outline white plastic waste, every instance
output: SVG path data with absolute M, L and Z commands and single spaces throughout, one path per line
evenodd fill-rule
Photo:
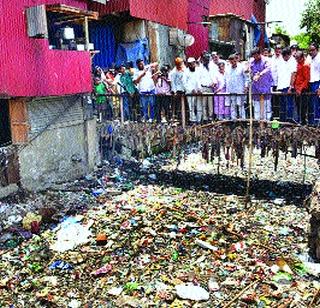
M 177 296 L 182 299 L 184 299 L 196 301 L 205 301 L 209 300 L 209 294 L 204 288 L 190 284 L 180 284 L 182 285 L 177 285 L 176 288 Z
M 61 223 L 60 228 L 57 233 L 57 240 L 50 248 L 55 251 L 60 252 L 64 252 L 73 249 L 81 244 L 87 243 L 91 234 L 89 230 L 91 224 L 83 225 L 80 222 L 79 218 L 75 217 L 70 217 Z

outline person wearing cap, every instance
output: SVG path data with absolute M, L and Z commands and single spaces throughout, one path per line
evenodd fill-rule
M 206 53 L 202 55 L 200 69 L 201 92 L 204 94 L 208 94 L 213 93 L 213 89 L 215 85 L 215 70 L 210 69 L 209 65 L 210 61 L 210 54 Z M 214 113 L 213 102 L 213 98 L 210 96 L 202 96 L 200 98 L 202 106 L 202 120 L 206 121 L 211 120 L 213 120 Z
M 190 57 L 187 61 L 188 67 L 185 74 L 185 84 L 186 94 L 192 95 L 196 95 L 201 93 L 201 87 L 199 69 L 196 65 L 196 58 Z M 189 119 L 191 123 L 196 123 L 194 122 L 200 123 L 202 118 L 202 111 L 201 100 L 196 96 L 187 96 L 187 100 L 189 109 Z
M 185 67 L 183 59 L 179 57 L 178 56 L 175 60 L 175 66 L 169 75 L 169 79 L 171 80 L 171 89 L 172 93 L 176 96 L 172 99 L 172 114 L 173 118 L 176 118 L 178 113 L 181 109 L 181 97 L 185 92 L 185 82 L 184 84 L 185 73 L 186 67 Z
M 315 43 L 311 43 L 309 47 L 309 53 L 311 58 L 310 69 L 310 91 L 320 96 L 320 55 L 318 51 L 318 45 Z M 314 95 L 310 98 L 309 102 L 308 117 L 308 125 L 320 125 L 320 102 L 319 97 Z
M 268 58 L 261 55 L 261 50 L 257 47 L 251 51 L 250 67 L 252 78 L 252 88 L 254 111 L 254 116 L 255 120 L 271 120 L 272 115 L 271 96 L 271 89 L 273 80 L 271 70 L 271 64 Z
M 155 85 L 153 77 L 152 69 L 157 65 L 157 63 L 153 63 L 145 67 L 144 61 L 141 59 L 136 60 L 137 68 L 133 79 L 140 93 L 141 113 L 145 121 L 152 121 L 155 116 Z
M 209 65 L 209 70 L 213 71 L 215 76 L 218 72 L 218 65 L 220 61 L 220 60 L 219 56 L 217 52 L 212 52 L 211 55 L 211 59 Z
M 294 83 L 295 77 L 297 70 L 297 63 L 295 59 L 291 55 L 291 51 L 289 47 L 282 49 L 282 59 L 279 63 L 278 68 L 278 90 L 282 92 L 282 93 L 286 93 L 291 94 L 294 87 Z M 280 121 L 295 121 L 297 113 L 296 112 L 296 108 L 293 95 L 282 95 L 280 98 Z
M 232 95 L 226 96 L 225 105 L 230 108 L 231 115 L 231 119 L 234 120 L 238 118 L 242 119 L 246 118 L 245 108 L 244 104 L 245 104 L 246 95 L 244 95 L 248 90 L 248 81 L 249 83 L 248 77 L 243 66 L 239 64 L 237 60 L 235 55 L 229 55 L 229 62 L 230 64 L 225 74 L 226 78 L 226 93 L 227 93 Z

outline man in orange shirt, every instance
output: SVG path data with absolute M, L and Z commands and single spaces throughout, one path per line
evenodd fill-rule
M 294 89 L 297 95 L 297 99 L 296 101 L 297 105 L 298 117 L 298 121 L 305 125 L 306 123 L 307 112 L 308 100 L 308 96 L 302 94 L 307 93 L 309 89 L 310 75 L 310 65 L 306 63 L 304 55 L 302 51 L 297 51 L 295 57 L 297 61 L 297 70 L 294 83 Z

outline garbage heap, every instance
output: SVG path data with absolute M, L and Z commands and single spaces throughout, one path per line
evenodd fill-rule
M 320 182 L 316 182 L 312 193 L 308 200 L 307 204 L 310 215 L 311 213 L 310 224 L 310 229 L 309 242 L 310 254 L 315 261 L 320 262 Z
M 278 202 L 254 200 L 248 209 L 242 197 L 221 195 L 207 192 L 155 185 L 138 185 L 129 192 L 110 195 L 105 190 L 95 191 L 96 205 L 77 215 L 65 216 L 60 223 L 22 243 L 16 248 L 2 251 L 0 266 L 0 306 L 7 307 L 198 307 L 316 307 L 320 302 L 319 289 L 320 264 L 310 263 L 306 255 L 309 217 L 305 208 Z M 30 216 L 24 227 L 31 228 L 30 220 L 40 221 L 40 217 Z

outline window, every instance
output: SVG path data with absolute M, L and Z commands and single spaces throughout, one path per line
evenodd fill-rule
M 41 5 L 28 8 L 26 11 L 28 30 L 28 36 L 32 38 L 43 38 L 49 40 L 50 49 L 75 50 L 81 50 L 81 51 L 93 49 L 94 46 L 90 45 L 89 40 L 88 22 L 91 20 L 98 20 L 98 13 L 96 12 L 88 11 L 62 4 L 56 4 L 52 5 Z M 100 1 L 99 1 L 101 3 L 105 3 Z

